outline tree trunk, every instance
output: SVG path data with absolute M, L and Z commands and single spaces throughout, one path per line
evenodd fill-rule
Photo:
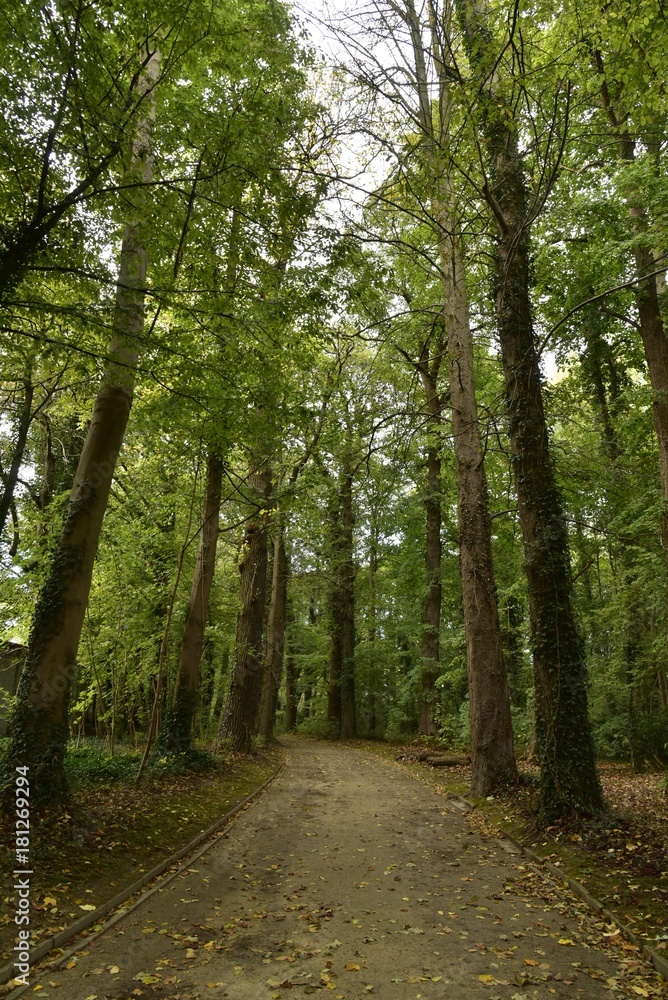
M 355 632 L 354 628 L 355 610 L 354 593 L 355 573 L 353 555 L 353 494 L 352 489 L 353 475 L 347 457 L 343 464 L 337 500 L 337 509 L 332 521 L 332 565 L 330 599 L 330 636 L 331 640 L 328 697 L 328 721 L 335 724 L 342 738 L 352 738 L 357 734 L 354 665 Z
M 497 221 L 496 264 L 496 310 L 504 373 L 513 466 L 524 547 L 533 641 L 536 723 L 541 771 L 540 813 L 546 822 L 570 814 L 590 814 L 602 808 L 602 794 L 596 770 L 588 711 L 584 649 L 571 604 L 571 571 L 567 530 L 551 460 L 531 311 L 528 200 L 512 107 L 497 88 L 498 61 L 485 9 L 474 0 L 459 0 L 458 8 L 472 70 L 478 80 L 482 114 L 482 125 L 489 162 L 489 176 L 486 194 Z
M 282 525 L 278 522 L 274 542 L 274 550 L 271 600 L 267 633 L 267 654 L 264 670 L 259 729 L 260 736 L 267 742 L 274 741 L 274 728 L 279 689 L 283 667 L 287 600 L 287 586 L 289 570 Z
M 287 732 L 295 731 L 297 723 L 297 706 L 298 702 L 297 693 L 297 674 L 294 656 L 294 650 L 292 642 L 288 641 L 285 662 L 285 728 Z M 293 615 L 289 613 L 289 621 L 293 621 Z
M 434 714 L 436 705 L 436 683 L 439 674 L 440 654 L 440 622 L 442 598 L 441 567 L 442 554 L 441 531 L 441 467 L 440 450 L 437 444 L 430 444 L 427 453 L 427 493 L 425 501 L 426 523 L 425 557 L 426 591 L 424 614 L 424 623 L 421 644 L 422 663 L 419 732 L 426 735 L 434 735 L 436 731 Z
M 214 575 L 219 524 L 223 466 L 220 457 L 212 450 L 208 455 L 203 516 L 200 531 L 198 553 L 189 601 L 185 627 L 180 649 L 173 699 L 164 719 L 158 741 L 160 752 L 177 753 L 189 750 L 192 744 L 192 733 L 197 703 L 197 696 L 204 639 L 204 632 L 208 615 L 209 599 Z
M 342 651 L 341 697 L 342 704 L 341 725 L 341 736 L 345 739 L 357 737 L 355 682 L 355 579 L 353 536 L 354 513 L 353 515 L 353 474 L 346 465 L 343 471 L 341 495 L 342 562 L 341 567 Z
M 450 367 L 450 398 L 457 481 L 460 566 L 467 649 L 472 765 L 471 791 L 473 795 L 485 796 L 518 778 L 514 752 L 508 685 L 503 657 L 496 588 L 493 569 L 488 494 L 475 398 L 473 341 L 470 328 L 464 270 L 457 241 L 455 218 L 451 215 L 444 222 L 440 234 L 441 267 L 444 290 L 444 312 Z
M 6 763 L 11 772 L 18 764 L 30 766 L 31 792 L 35 801 L 58 800 L 67 792 L 63 764 L 68 731 L 69 695 L 91 582 L 94 561 L 116 461 L 123 439 L 132 401 L 138 342 L 142 339 L 147 258 L 142 236 L 147 182 L 151 181 L 153 164 L 150 136 L 155 103 L 149 98 L 146 104 L 147 111 L 133 144 L 131 174 L 141 182 L 123 238 L 113 324 L 113 334 L 105 377 L 98 392 L 84 447 L 79 461 L 59 542 L 52 557 L 49 574 L 40 594 L 34 613 Z M 153 52 L 140 83 L 148 91 L 158 76 L 160 53 Z
M 14 494 L 18 480 L 32 417 L 32 405 L 34 389 L 29 373 L 24 380 L 24 396 L 19 418 L 17 437 L 9 469 L 3 477 L 4 490 L 0 500 L 0 537 L 4 532 L 6 522 L 14 500 Z
M 221 718 L 218 740 L 229 742 L 236 752 L 248 753 L 252 746 L 252 737 L 255 733 L 262 685 L 262 641 L 264 625 L 267 566 L 267 513 L 265 507 L 270 492 L 271 472 L 266 466 L 250 474 L 247 485 L 256 498 L 257 507 L 247 522 L 240 558 L 240 609 L 237 622 L 235 661 L 226 706 Z

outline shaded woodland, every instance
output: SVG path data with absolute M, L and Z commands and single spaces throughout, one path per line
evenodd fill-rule
M 152 760 L 175 756 L 197 769 L 217 747 L 243 754 L 291 729 L 324 737 L 408 741 L 419 735 L 471 754 L 471 791 L 486 796 L 518 780 L 516 757 L 530 753 L 540 767 L 539 817 L 545 822 L 595 815 L 605 807 L 595 759 L 628 760 L 637 771 L 668 764 L 668 241 L 666 13 L 652 0 L 569 0 L 558 6 L 508 0 L 379 0 L 345 11 L 294 10 L 279 0 L 128 2 L 38 1 L 3 6 L 0 106 L 0 404 L 0 630 L 8 672 L 23 646 L 20 682 L 0 690 L 5 716 L 3 782 L 27 764 L 35 803 L 67 801 L 67 748 L 94 736 L 112 757 L 128 746 L 144 750 L 140 776 Z

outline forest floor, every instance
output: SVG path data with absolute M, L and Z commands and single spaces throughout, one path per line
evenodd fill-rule
M 31 851 L 34 873 L 31 878 L 31 928 L 33 945 L 59 931 L 113 897 L 183 847 L 262 785 L 275 771 L 282 759 L 279 751 L 263 752 L 246 759 L 220 758 L 213 770 L 202 773 L 151 770 L 138 788 L 133 781 L 141 755 L 120 749 L 116 758 L 104 759 L 96 747 L 70 753 L 68 778 L 72 789 L 68 811 L 44 815 L 38 827 L 32 829 Z M 8 962 L 15 942 L 14 897 L 2 894 L 0 909 L 0 966 Z M 11 871 L 13 829 L 0 828 L 0 871 Z
M 500 1000 L 547 1000 L 551 997 L 611 1000 L 616 997 L 668 997 L 668 989 L 638 952 L 543 869 L 525 858 L 475 811 L 463 815 L 457 804 L 392 762 L 354 747 L 291 737 L 282 739 L 289 759 L 281 776 L 197 862 L 173 877 L 67 962 L 67 968 L 46 970 L 30 985 L 31 994 L 73 1000 L 124 1000 L 136 997 L 181 1000 L 279 1000 L 323 991 L 337 1000 L 360 1000 L 374 994 L 386 1000 L 430 1000 L 446 996 Z
M 579 882 L 621 920 L 668 958 L 668 797 L 661 788 L 666 773 L 633 773 L 629 764 L 599 762 L 599 771 L 609 813 L 601 819 L 580 824 L 577 830 L 556 826 L 543 830 L 537 829 L 534 822 L 538 768 L 520 759 L 519 764 L 523 784 L 504 796 L 474 801 L 475 805 L 489 820 L 540 856 L 549 860 Z M 469 798 L 471 768 L 467 765 L 434 769 L 429 764 L 409 760 L 412 749 L 401 745 L 355 742 L 360 746 L 396 760 L 440 788 Z

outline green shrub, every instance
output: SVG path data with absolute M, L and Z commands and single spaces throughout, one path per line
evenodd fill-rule
M 142 756 L 140 751 L 124 747 L 117 747 L 113 757 L 109 757 L 108 746 L 102 741 L 88 739 L 79 746 L 71 744 L 66 755 L 64 766 L 69 784 L 74 787 L 98 784 L 104 785 L 119 781 L 130 781 L 136 775 Z

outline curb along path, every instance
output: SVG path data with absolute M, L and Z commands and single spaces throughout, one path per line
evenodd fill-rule
M 201 844 L 206 845 L 195 855 L 195 859 L 206 851 L 221 837 L 226 836 L 237 817 L 247 809 L 280 775 L 285 765 L 285 754 L 282 762 L 265 782 L 221 818 L 215 821 L 183 847 L 112 898 L 54 935 L 45 939 L 30 950 L 29 959 L 33 980 L 36 965 L 53 951 L 60 951 L 60 954 L 44 965 L 48 967 L 56 967 L 78 951 L 158 889 L 164 881 L 175 877 L 190 864 L 194 857 L 175 871 L 170 871 L 183 858 L 193 854 Z M 6 984 L 13 978 L 14 965 L 9 963 L 0 969 L 0 984 Z M 66 952 L 62 952 L 63 946 L 73 941 L 96 924 L 100 924 L 90 936 L 80 941 Z M 16 999 L 31 988 L 19 987 L 8 995 Z M 140 891 L 158 879 L 162 881 L 144 892 Z M 114 913 L 110 919 L 101 924 L 102 919 Z M 130 900 L 129 906 L 122 905 Z
M 280 779 L 200 856 L 124 915 L 58 970 L 48 970 L 39 980 L 40 996 L 84 1000 L 127 1000 L 131 997 L 172 997 L 176 1000 L 256 1000 L 306 996 L 320 989 L 339 1000 L 360 1000 L 373 994 L 388 1000 L 473 997 L 482 1000 L 530 1000 L 553 997 L 610 1000 L 615 997 L 668 996 L 664 985 L 631 945 L 617 939 L 540 866 L 509 850 L 485 829 L 476 829 L 454 804 L 386 761 L 354 748 L 290 739 L 288 760 Z

